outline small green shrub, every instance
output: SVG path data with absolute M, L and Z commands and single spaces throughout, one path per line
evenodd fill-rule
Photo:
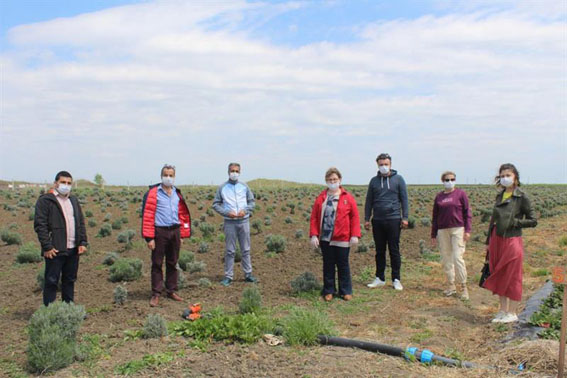
M 188 281 L 182 269 L 178 268 L 177 271 L 177 285 L 178 289 L 182 289 L 187 287 L 188 285 Z
M 215 231 L 215 229 L 214 225 L 204 222 L 204 220 L 203 219 L 201 224 L 200 222 L 199 229 L 202 233 L 204 238 L 208 240 L 211 238 Z
M 201 287 L 205 288 L 209 288 L 212 286 L 212 282 L 207 278 L 205 277 L 198 279 L 198 285 Z
M 562 247 L 566 247 L 567 245 L 567 235 L 564 235 L 560 237 L 559 242 L 559 246 Z
M 261 311 L 262 303 L 262 297 L 260 292 L 258 288 L 254 285 L 245 289 L 242 294 L 242 298 L 239 304 L 239 310 L 241 314 L 250 313 L 258 313 Z
M 357 244 L 356 252 L 359 253 L 364 253 L 368 252 L 368 245 L 363 241 L 359 241 L 358 246 Z
M 142 265 L 142 260 L 135 258 L 124 258 L 116 261 L 110 268 L 110 281 L 114 282 L 125 281 L 135 281 L 141 277 Z
M 112 233 L 112 227 L 110 224 L 106 223 L 104 223 L 99 230 L 97 237 L 106 237 L 111 235 Z
M 312 272 L 304 272 L 292 280 L 290 284 L 294 294 L 298 294 L 304 292 L 310 292 L 315 290 L 319 290 L 323 287 Z
M 252 229 L 255 230 L 255 233 L 258 234 L 262 232 L 262 224 L 260 220 L 257 219 L 253 221 L 251 225 Z
M 291 224 L 293 223 L 293 219 L 292 218 L 288 216 L 288 218 L 287 216 L 284 220 L 284 222 L 287 224 Z
M 314 309 L 308 309 L 296 307 L 291 310 L 289 315 L 283 319 L 283 335 L 289 345 L 314 345 L 318 344 L 318 335 L 334 335 L 335 331 L 332 323 L 324 312 Z
M 118 230 L 122 229 L 122 222 L 119 220 L 114 220 L 116 221 L 112 222 L 111 226 L 113 230 Z
M 420 220 L 421 225 L 427 227 L 431 226 L 431 218 L 429 217 L 422 217 Z
M 206 242 L 204 241 L 199 244 L 198 251 L 200 253 L 207 253 L 209 250 L 209 244 Z
M 113 265 L 120 257 L 119 256 L 116 252 L 108 252 L 105 256 L 102 262 L 102 264 L 109 266 Z
M 136 234 L 135 230 L 130 229 L 120 233 L 117 237 L 117 241 L 120 243 L 125 244 L 125 249 L 128 250 L 132 248 L 132 241 Z
M 299 229 L 297 230 L 296 230 L 295 234 L 295 238 L 298 239 L 304 238 L 303 237 L 304 235 L 303 230 Z
M 89 219 L 87 223 L 89 227 L 93 228 L 97 226 L 97 224 L 96 220 L 92 219 Z
M 0 235 L 0 239 L 8 245 L 21 245 L 22 243 L 22 238 L 20 234 L 14 231 L 11 231 L 6 229 L 2 231 Z
M 124 286 L 118 285 L 114 290 L 114 303 L 118 304 L 119 305 L 123 305 L 126 301 L 128 296 L 128 292 L 126 288 Z
M 159 314 L 149 314 L 143 327 L 142 337 L 147 339 L 152 338 L 157 338 L 165 336 L 168 334 L 166 320 Z
M 54 371 L 70 365 L 75 359 L 77 347 L 76 342 L 77 334 L 86 313 L 84 307 L 73 303 L 55 302 L 47 306 L 43 306 L 34 313 L 30 321 L 28 329 L 29 339 L 29 343 L 27 351 L 29 369 L 35 373 L 45 373 Z
M 17 255 L 16 256 L 16 261 L 21 264 L 26 263 L 34 263 L 42 261 L 43 259 L 41 255 L 41 249 L 32 242 L 28 242 L 21 246 Z
M 187 272 L 191 273 L 195 273 L 204 271 L 206 267 L 206 263 L 205 263 L 202 261 L 192 261 L 194 262 L 187 263 L 186 269 L 187 267 Z
M 416 221 L 415 217 L 410 216 L 408 219 L 408 229 L 414 229 L 416 225 Z
M 86 210 L 85 213 L 85 217 L 89 218 L 93 217 L 93 212 L 90 210 Z
M 272 252 L 279 253 L 284 252 L 286 247 L 286 240 L 284 236 L 280 235 L 268 235 L 265 240 L 266 247 L 268 252 Z
M 179 266 L 182 270 L 187 271 L 187 265 L 192 262 L 193 262 L 195 257 L 194 253 L 189 251 L 183 250 L 181 250 L 180 253 L 178 261 Z

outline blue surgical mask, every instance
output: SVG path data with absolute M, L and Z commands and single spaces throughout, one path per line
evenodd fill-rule
M 57 192 L 61 194 L 62 195 L 67 195 L 70 193 L 71 189 L 71 185 L 63 184 L 58 184 L 57 189 L 56 187 Z
M 162 183 L 164 186 L 171 187 L 174 185 L 174 177 L 165 176 L 163 177 L 162 178 Z
M 380 165 L 379 168 L 380 173 L 383 175 L 387 175 L 390 171 L 390 167 L 386 165 Z

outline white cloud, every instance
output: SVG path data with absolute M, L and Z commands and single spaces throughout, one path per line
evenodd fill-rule
M 72 17 L 16 27 L 9 32 L 10 47 L 2 56 L 3 81 L 1 161 L 8 162 L 15 156 L 25 156 L 22 170 L 2 162 L 0 177 L 30 179 L 50 177 L 57 164 L 39 165 L 53 144 L 64 148 L 78 176 L 89 177 L 101 171 L 109 182 L 123 182 L 126 167 L 130 183 L 147 181 L 165 160 L 191 171 L 191 181 L 206 183 L 223 178 L 225 161 L 241 158 L 254 169 L 248 171 L 252 177 L 275 177 L 274 164 L 278 165 L 278 174 L 292 180 L 318 180 L 323 167 L 342 164 L 354 182 L 365 183 L 379 149 L 402 155 L 395 162 L 405 170 L 408 182 L 437 181 L 437 173 L 425 178 L 420 164 L 436 165 L 436 151 L 454 151 L 456 168 L 469 171 L 471 177 L 486 177 L 486 167 L 497 166 L 501 159 L 525 163 L 525 169 L 539 169 L 521 151 L 536 153 L 563 174 L 538 172 L 542 181 L 567 181 L 565 166 L 565 25 L 561 20 L 532 17 L 521 7 L 513 11 L 483 12 L 476 8 L 442 17 L 427 16 L 396 21 L 378 20 L 362 29 L 359 40 L 347 43 L 319 42 L 296 47 L 286 47 L 252 37 L 250 30 L 291 9 L 298 10 L 304 3 L 265 4 L 240 1 L 211 3 L 175 1 L 130 5 Z

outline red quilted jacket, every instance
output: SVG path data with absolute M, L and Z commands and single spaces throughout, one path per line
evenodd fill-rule
M 159 184 L 150 187 L 149 191 L 145 194 L 142 207 L 142 236 L 147 240 L 155 239 L 155 216 L 157 205 L 157 192 Z M 188 207 L 179 189 L 176 188 L 176 192 L 179 197 L 179 211 L 178 211 L 180 227 L 180 234 L 181 238 L 189 238 L 191 235 L 191 219 Z

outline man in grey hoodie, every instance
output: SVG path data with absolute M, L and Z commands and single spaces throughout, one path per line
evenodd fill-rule
M 366 286 L 373 288 L 385 285 L 386 245 L 388 248 L 391 262 L 393 287 L 397 290 L 403 290 L 400 277 L 401 259 L 399 248 L 399 244 L 401 228 L 408 228 L 408 214 L 409 210 L 406 184 L 402 176 L 398 174 L 396 170 L 391 170 L 391 158 L 389 154 L 383 153 L 376 158 L 379 170 L 378 174 L 370 180 L 365 203 L 365 229 L 370 230 L 370 222 L 372 218 L 372 228 L 376 249 L 376 277 L 374 281 Z

